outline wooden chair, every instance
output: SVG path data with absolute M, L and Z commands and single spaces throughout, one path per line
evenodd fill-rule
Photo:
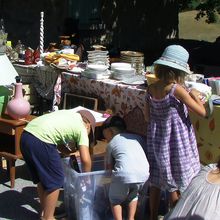
M 63 105 L 63 109 L 70 109 L 78 106 L 82 106 L 90 109 L 93 110 L 97 111 L 98 105 L 98 99 L 96 98 L 85 96 L 75 94 L 71 93 L 64 93 Z

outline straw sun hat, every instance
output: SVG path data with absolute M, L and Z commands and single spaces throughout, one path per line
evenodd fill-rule
M 179 45 L 171 45 L 167 47 L 166 47 L 160 58 L 154 62 L 154 64 L 158 64 L 168 66 L 176 69 L 181 70 L 189 74 L 190 73 L 190 69 L 188 64 L 189 54 L 186 49 Z

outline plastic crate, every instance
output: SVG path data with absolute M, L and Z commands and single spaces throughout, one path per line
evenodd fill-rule
M 63 161 L 65 174 L 64 191 L 64 199 L 65 209 L 67 213 L 69 220 L 113 220 L 110 205 L 108 198 L 108 193 L 110 181 L 110 173 L 104 170 L 104 160 L 100 158 L 95 158 L 93 161 L 93 171 L 85 173 L 79 173 L 75 171 L 70 167 L 69 162 L 69 158 L 65 158 Z

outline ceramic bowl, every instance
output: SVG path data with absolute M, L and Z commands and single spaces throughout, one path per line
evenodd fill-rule
M 131 68 L 131 64 L 130 63 L 116 62 L 115 63 L 111 63 L 111 70 L 113 70 L 117 68 L 125 68 L 130 69 Z
M 115 73 L 124 74 L 135 74 L 135 69 L 133 68 L 128 68 L 124 67 L 126 68 L 121 67 L 120 68 L 116 68 L 113 70 Z
M 88 64 L 87 67 L 87 69 L 91 70 L 100 71 L 106 71 L 108 68 L 108 66 L 99 64 Z

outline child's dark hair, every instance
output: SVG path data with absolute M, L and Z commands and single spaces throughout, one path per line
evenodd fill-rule
M 103 130 L 107 128 L 115 128 L 120 132 L 122 132 L 126 130 L 126 124 L 124 120 L 124 119 L 119 116 L 111 116 L 107 118 L 103 124 L 102 127 Z
M 185 77 L 187 73 L 181 70 L 176 69 L 171 67 L 159 64 L 155 64 L 154 67 L 155 76 L 159 79 L 160 79 L 166 82 L 175 81 L 182 84 L 184 83 Z

